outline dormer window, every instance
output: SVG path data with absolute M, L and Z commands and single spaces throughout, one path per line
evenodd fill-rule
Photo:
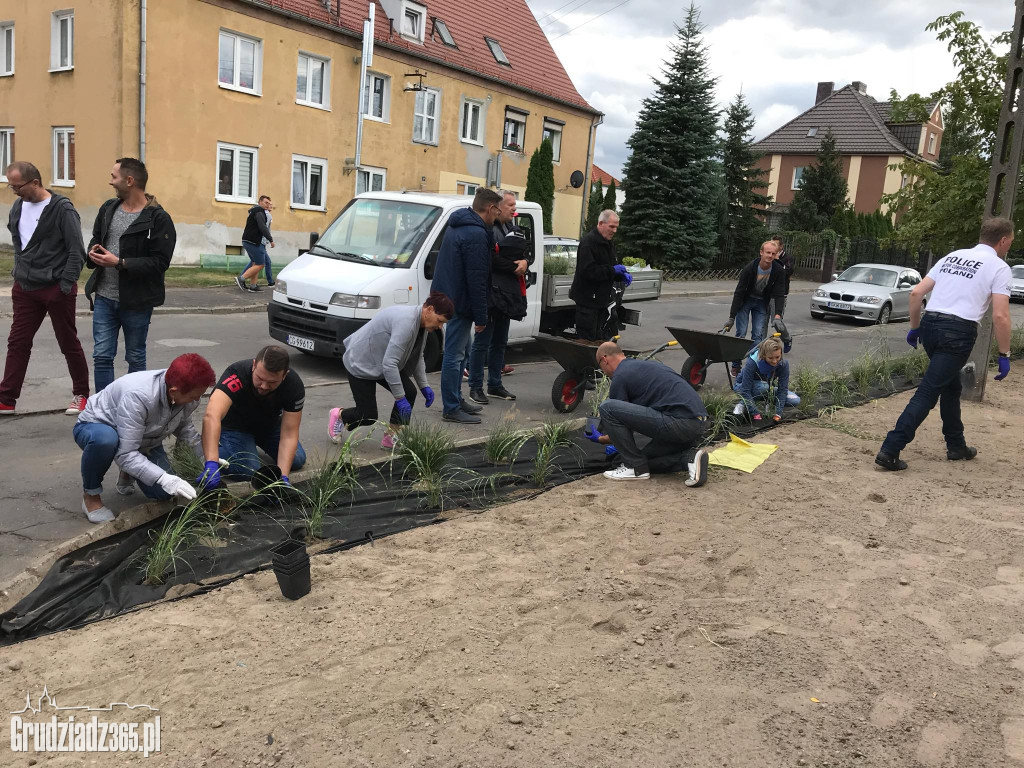
M 419 42 L 423 42 L 424 38 L 425 20 L 425 7 L 416 3 L 408 2 L 404 2 L 402 8 L 402 14 L 400 22 L 400 32 L 403 37 Z
M 439 37 L 444 45 L 454 48 L 458 48 L 452 36 L 445 23 L 441 19 L 433 18 L 433 25 L 434 33 Z
M 510 62 L 497 41 L 491 38 L 485 37 L 485 39 L 496 61 L 500 64 L 507 66 L 511 66 Z

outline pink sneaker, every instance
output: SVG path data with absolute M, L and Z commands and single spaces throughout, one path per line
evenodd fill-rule
M 387 451 L 392 451 L 396 445 L 396 441 L 393 435 L 387 432 L 382 439 L 381 444 L 381 449 Z
M 86 396 L 77 395 L 72 398 L 71 403 L 64 413 L 67 415 L 72 415 L 79 416 L 86 406 L 87 400 Z
M 328 430 L 328 435 L 331 441 L 336 444 L 340 443 L 345 431 L 345 426 L 341 418 L 341 408 L 334 408 L 329 411 Z
M 0 415 L 16 415 L 16 409 L 15 405 L 8 405 L 0 402 Z

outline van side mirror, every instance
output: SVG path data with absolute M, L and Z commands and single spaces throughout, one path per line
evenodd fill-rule
M 319 233 L 315 232 L 311 232 L 309 236 L 309 248 L 310 250 L 315 246 L 319 239 Z

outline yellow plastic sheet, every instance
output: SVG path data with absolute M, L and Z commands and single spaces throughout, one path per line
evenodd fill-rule
M 750 473 L 758 467 L 774 452 L 778 449 L 778 445 L 758 444 L 750 443 L 730 433 L 730 441 L 724 446 L 713 451 L 709 456 L 709 464 L 727 467 Z

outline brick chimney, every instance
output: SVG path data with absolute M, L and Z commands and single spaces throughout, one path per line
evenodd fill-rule
M 850 84 L 852 88 L 862 94 L 866 94 L 867 87 L 866 84 L 860 81 L 854 81 Z
M 825 99 L 831 96 L 833 92 L 834 82 L 819 82 L 817 86 L 815 105 L 821 102 Z

